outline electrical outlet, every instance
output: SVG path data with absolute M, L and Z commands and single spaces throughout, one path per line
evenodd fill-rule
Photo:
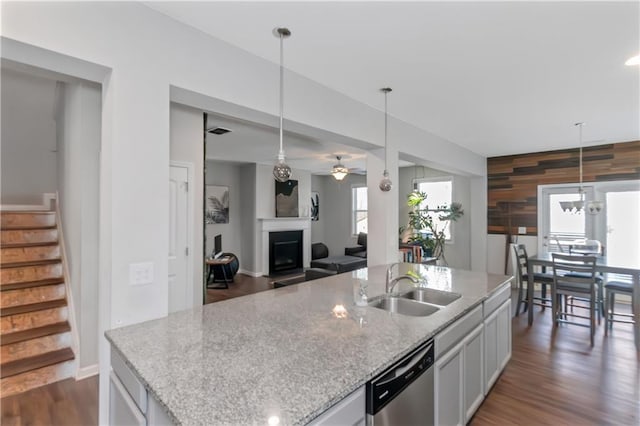
M 133 263 L 129 265 L 129 285 L 138 285 L 151 284 L 153 281 L 154 269 L 153 262 L 145 262 L 141 263 Z
M 518 233 L 522 235 L 525 235 L 527 232 L 527 228 L 525 227 L 518 227 Z

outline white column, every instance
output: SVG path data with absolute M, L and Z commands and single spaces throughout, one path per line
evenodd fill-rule
M 486 176 L 474 177 L 470 179 L 470 208 L 467 210 L 470 215 L 470 230 L 471 234 L 470 249 L 471 268 L 473 271 L 486 272 L 488 269 L 488 258 L 487 254 L 488 242 L 487 230 L 488 226 L 487 221 L 487 180 Z
M 384 149 L 375 150 L 367 153 L 367 177 L 368 199 L 368 226 L 367 259 L 368 266 L 372 266 L 397 262 L 398 258 L 399 223 L 398 218 L 399 211 L 398 206 L 398 151 L 388 148 L 387 170 L 393 185 L 389 192 L 382 192 L 379 188 L 379 183 L 382 178 L 385 165 L 384 156 Z

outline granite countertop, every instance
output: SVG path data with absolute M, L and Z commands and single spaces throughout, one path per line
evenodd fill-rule
M 511 277 L 416 264 L 400 264 L 400 274 L 412 270 L 426 278 L 424 286 L 463 294 L 461 298 L 428 317 L 402 316 L 371 307 L 354 306 L 353 286 L 363 279 L 367 283 L 369 298 L 384 293 L 386 267 L 378 266 L 207 305 L 155 320 L 108 331 L 106 335 L 108 339 L 176 423 L 184 425 L 213 424 L 267 424 L 269 417 L 278 416 L 281 425 L 305 424 L 358 388 L 405 354 L 474 307 L 495 291 L 509 284 Z M 346 317 L 333 313 L 336 304 L 346 307 Z M 399 291 L 408 290 L 412 284 L 402 280 Z

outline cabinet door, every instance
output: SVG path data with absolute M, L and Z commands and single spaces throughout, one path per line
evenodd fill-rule
M 465 338 L 464 343 L 464 404 L 465 424 L 469 421 L 484 399 L 484 325 L 480 324 Z
M 496 310 L 484 320 L 484 370 L 485 380 L 484 393 L 486 395 L 497 378 L 499 373 L 497 346 L 498 334 L 498 310 Z
M 503 370 L 511 357 L 512 336 L 511 331 L 511 301 L 507 300 L 498 310 L 497 321 L 497 362 L 499 373 Z
M 484 339 L 485 345 L 484 352 L 485 378 L 486 382 L 485 391 L 485 395 L 487 394 L 506 365 L 511 356 L 511 301 L 507 300 L 488 317 L 484 321 Z
M 112 372 L 110 373 L 109 408 L 109 423 L 112 425 L 132 425 L 144 426 L 147 424 L 146 419 L 117 376 Z
M 455 346 L 439 359 L 436 361 L 434 375 L 434 385 L 435 389 L 434 396 L 434 424 L 451 426 L 464 424 L 464 412 L 463 408 L 464 400 L 463 388 L 464 348 L 464 341 Z
M 366 421 L 366 411 L 365 388 L 364 386 L 355 391 L 333 406 L 309 423 L 310 426 L 329 425 L 364 426 Z

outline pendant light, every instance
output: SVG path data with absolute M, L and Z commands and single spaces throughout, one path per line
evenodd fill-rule
M 583 187 L 583 166 L 582 143 L 582 128 L 585 123 L 583 122 L 575 123 L 579 130 L 579 178 L 580 180 L 578 192 L 580 199 L 576 201 L 560 201 L 560 206 L 564 212 L 576 213 L 576 214 L 586 209 L 589 214 L 597 214 L 602 210 L 603 206 L 602 202 L 594 200 L 585 203 L 585 193 Z
M 393 90 L 390 88 L 382 88 L 381 90 L 385 96 L 385 139 L 385 166 L 382 179 L 380 182 L 379 187 L 381 191 L 386 192 L 390 191 L 392 187 L 392 183 L 389 177 L 387 166 L 388 149 L 387 142 L 388 115 L 387 110 L 387 94 Z
M 349 172 L 349 171 L 341 162 L 341 156 L 336 156 L 338 163 L 334 165 L 330 173 L 337 181 L 341 181 L 346 177 Z
M 278 161 L 273 170 L 273 174 L 276 180 L 280 182 L 287 182 L 291 177 L 291 169 L 285 162 L 285 155 L 283 147 L 283 99 L 284 85 L 283 48 L 283 44 L 284 38 L 290 37 L 291 33 L 287 28 L 276 28 L 274 31 L 274 35 L 280 39 L 280 93 L 279 116 L 279 146 Z

